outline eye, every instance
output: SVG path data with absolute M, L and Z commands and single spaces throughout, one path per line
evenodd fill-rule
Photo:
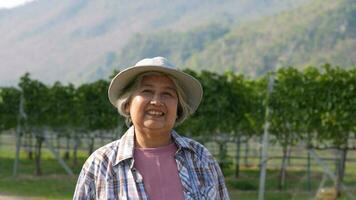
M 168 92 L 170 91 L 166 92 L 163 92 L 163 95 L 169 97 L 174 97 L 177 95 L 173 92 Z
M 164 92 L 163 95 L 166 96 L 174 96 L 172 94 L 168 92 Z
M 152 90 L 146 89 L 144 89 L 140 92 L 145 93 L 152 93 Z

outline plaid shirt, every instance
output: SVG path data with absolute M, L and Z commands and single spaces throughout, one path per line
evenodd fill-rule
M 142 177 L 133 167 L 134 137 L 134 129 L 132 126 L 120 139 L 104 146 L 95 151 L 87 160 L 84 165 L 79 176 L 73 200 L 105 199 L 109 200 L 120 199 L 134 200 L 138 199 L 147 200 L 148 197 L 145 191 L 144 184 Z M 229 199 L 227 188 L 226 188 L 223 175 L 217 163 L 205 147 L 193 140 L 178 135 L 176 132 L 172 131 L 172 137 L 178 149 L 175 157 L 183 189 L 185 200 L 205 200 L 209 199 L 224 200 Z

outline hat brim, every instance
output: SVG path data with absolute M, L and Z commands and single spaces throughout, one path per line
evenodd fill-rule
M 196 111 L 201 101 L 203 93 L 202 87 L 199 81 L 192 76 L 188 74 L 178 70 L 160 66 L 153 66 L 134 66 L 126 69 L 118 73 L 112 80 L 109 87 L 108 92 L 108 96 L 111 103 L 113 105 L 116 107 L 116 103 L 119 96 L 122 95 L 123 91 L 131 81 L 135 78 L 140 74 L 147 72 L 158 72 L 166 74 L 171 76 L 175 78 L 180 86 L 183 90 L 187 98 L 186 100 L 188 104 L 192 109 L 192 113 Z

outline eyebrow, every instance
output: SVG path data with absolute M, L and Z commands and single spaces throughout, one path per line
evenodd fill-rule
M 170 90 L 171 90 L 175 92 L 177 91 L 175 87 L 167 86 L 163 88 Z M 142 84 L 143 87 L 154 87 L 154 85 L 150 84 Z

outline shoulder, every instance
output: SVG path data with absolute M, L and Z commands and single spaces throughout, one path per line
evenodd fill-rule
M 199 160 L 200 162 L 207 163 L 214 163 L 215 161 L 214 157 L 213 156 L 209 150 L 203 145 L 197 141 L 191 138 L 186 137 L 182 136 L 179 136 L 179 140 L 182 142 L 183 141 L 184 150 L 185 149 L 189 150 L 189 151 L 195 159 Z
M 85 162 L 82 170 L 86 171 L 87 173 L 91 173 L 95 178 L 103 168 L 108 168 L 115 160 L 116 159 L 120 140 L 116 140 L 99 148 L 92 153 Z
M 104 179 L 103 178 L 107 177 L 109 170 L 106 170 L 111 167 L 111 163 L 116 154 L 118 147 L 119 140 L 110 143 L 98 149 L 91 154 L 85 162 L 79 175 L 73 199 L 95 199 L 97 190 L 101 190 L 96 187 L 102 188 L 103 182 L 99 181 Z
M 106 157 L 111 157 L 117 153 L 120 141 L 120 139 L 118 139 L 99 148 L 95 151 L 93 152 L 91 156 L 96 158 L 98 159 L 102 159 Z

